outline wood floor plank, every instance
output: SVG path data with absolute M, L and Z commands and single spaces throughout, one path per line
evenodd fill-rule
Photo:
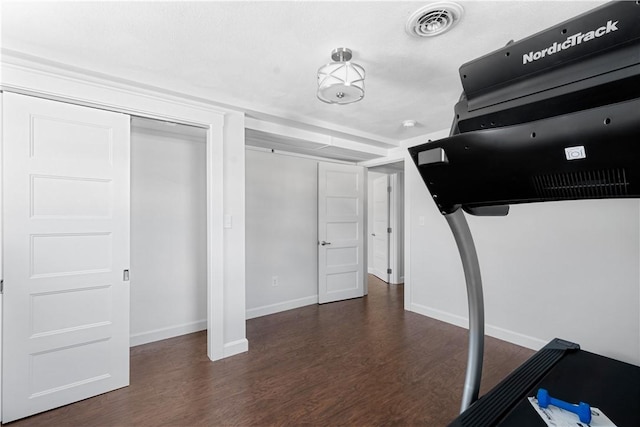
M 11 427 L 52 426 L 258 426 L 416 425 L 435 426 L 446 425 L 458 414 L 466 361 L 467 332 L 463 329 L 403 310 L 403 286 L 389 285 L 371 276 L 368 297 L 323 305 L 309 306 L 247 321 L 247 334 L 250 344 L 250 352 L 212 363 L 206 356 L 206 332 L 196 333 L 131 348 L 131 386 L 11 423 Z M 487 337 L 481 394 L 486 392 L 531 355 L 533 351 Z

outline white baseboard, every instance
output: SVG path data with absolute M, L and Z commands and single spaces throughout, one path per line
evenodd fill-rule
M 269 305 L 259 307 L 246 310 L 246 320 L 251 319 L 284 311 L 318 303 L 318 296 L 316 295 Z
M 140 333 L 130 335 L 130 347 L 132 347 L 157 341 L 174 337 L 200 331 L 207 329 L 207 322 L 205 318 L 204 320 L 192 322 L 179 325 L 162 328 Z
M 492 337 L 518 345 L 531 349 L 536 350 L 536 351 L 548 344 L 549 340 L 545 341 L 540 339 L 522 334 L 492 325 L 486 325 L 485 330 L 486 334 Z
M 451 324 L 467 329 L 468 329 L 468 319 L 464 317 L 453 314 L 416 303 L 411 303 L 410 311 Z
M 223 356 L 224 358 L 228 357 L 248 351 L 248 339 L 241 339 L 228 343 L 224 343 L 224 352 Z
M 534 350 L 538 350 L 549 342 L 540 339 L 522 334 L 509 330 L 491 325 L 485 324 L 485 334 L 489 336 Z M 468 318 L 418 304 L 414 303 L 411 306 L 410 311 L 467 329 L 468 329 Z

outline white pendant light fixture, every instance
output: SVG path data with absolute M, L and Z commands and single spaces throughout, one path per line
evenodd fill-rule
M 364 97 L 364 84 L 365 72 L 362 66 L 350 62 L 352 55 L 352 51 L 347 48 L 338 48 L 333 50 L 331 54 L 332 62 L 318 69 L 318 86 L 317 97 L 324 102 L 334 104 L 347 104 L 359 101 Z

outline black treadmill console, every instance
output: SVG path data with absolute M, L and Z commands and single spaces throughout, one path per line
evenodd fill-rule
M 640 197 L 640 3 L 633 1 L 610 3 L 463 65 L 459 70 L 464 92 L 456 108 L 451 137 L 410 148 L 410 153 L 441 212 L 450 213 L 461 207 L 471 214 L 506 214 L 508 204 L 575 199 Z

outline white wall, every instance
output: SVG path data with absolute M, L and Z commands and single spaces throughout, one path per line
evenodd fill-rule
M 317 303 L 317 164 L 317 160 L 246 149 L 246 262 L 247 266 L 246 289 L 246 318 L 252 318 L 306 305 Z M 273 276 L 277 276 L 278 286 L 273 286 Z
M 206 329 L 207 303 L 206 188 L 205 137 L 203 130 L 200 136 L 187 136 L 172 132 L 181 127 L 166 127 L 167 132 L 144 128 L 139 126 L 144 120 L 134 119 L 131 135 L 131 344 L 136 345 L 200 330 Z
M 485 295 L 487 334 L 536 349 L 555 337 L 577 342 L 584 349 L 635 364 L 640 364 L 640 202 L 636 200 L 602 200 L 545 203 L 512 206 L 508 217 L 468 217 L 478 251 Z M 465 284 L 460 260 L 453 238 L 444 218 L 440 215 L 414 165 L 407 162 L 406 185 L 408 202 L 409 273 L 411 282 L 408 309 L 461 326 L 466 325 L 467 314 Z

